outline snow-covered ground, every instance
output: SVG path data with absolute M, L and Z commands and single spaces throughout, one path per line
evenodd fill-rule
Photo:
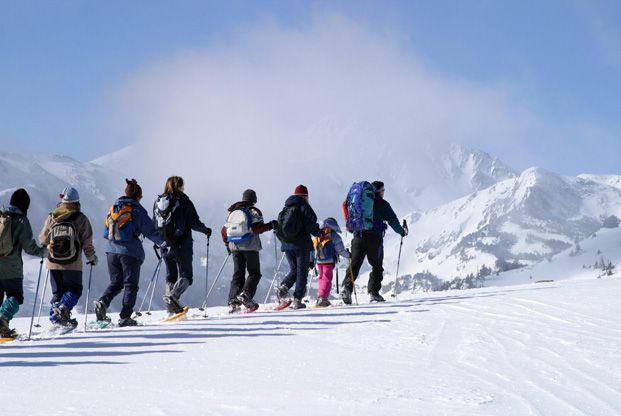
M 578 415 L 609 416 L 621 414 L 621 301 L 621 278 L 605 278 L 401 296 L 397 302 L 317 310 L 266 312 L 230 317 L 220 308 L 209 308 L 210 320 L 194 319 L 176 323 L 68 334 L 60 338 L 16 342 L 0 345 L 1 393 L 3 408 L 22 415 L 264 415 L 287 414 L 312 415 Z M 21 318 L 13 321 L 21 332 L 27 331 L 28 319 Z

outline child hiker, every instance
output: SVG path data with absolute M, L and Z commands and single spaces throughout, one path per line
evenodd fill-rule
M 341 230 L 335 218 L 329 217 L 322 222 L 320 236 L 312 238 L 315 249 L 312 254 L 311 264 L 316 263 L 319 272 L 318 285 L 318 296 L 315 307 L 327 307 L 331 305 L 328 299 L 332 288 L 333 271 L 339 257 L 350 258 L 350 253 L 345 248 L 340 234 Z

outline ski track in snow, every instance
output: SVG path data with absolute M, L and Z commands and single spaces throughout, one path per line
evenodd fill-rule
M 11 413 L 34 415 L 169 415 L 190 414 L 221 415 L 271 415 L 284 412 L 305 415 L 327 414 L 386 415 L 516 415 L 611 416 L 621 414 L 621 304 L 618 300 L 621 279 L 605 279 L 400 296 L 399 302 L 283 312 L 260 311 L 246 315 L 226 316 L 223 308 L 209 308 L 207 320 L 197 316 L 175 323 L 156 322 L 164 315 L 155 312 L 147 325 L 131 328 L 113 328 L 83 333 L 83 319 L 77 332 L 54 338 L 44 329 L 39 339 L 0 344 L 1 390 L 3 398 L 11 400 Z M 29 320 L 19 318 L 14 322 L 21 333 L 26 333 Z

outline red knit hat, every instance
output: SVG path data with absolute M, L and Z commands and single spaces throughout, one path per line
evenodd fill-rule
M 301 196 L 308 196 L 308 189 L 303 185 L 299 185 L 295 188 L 294 195 Z

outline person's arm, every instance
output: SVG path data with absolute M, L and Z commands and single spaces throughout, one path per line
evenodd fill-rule
M 270 231 L 274 229 L 274 222 L 265 223 L 262 214 L 260 210 L 254 207 L 249 209 L 252 217 L 252 222 L 251 229 L 254 234 L 261 234 L 265 232 Z
M 187 205 L 186 218 L 187 224 L 191 229 L 195 231 L 200 232 L 209 236 L 211 235 L 211 229 L 206 226 L 200 219 L 195 207 L 191 200 L 187 199 Z
M 94 265 L 97 263 L 95 251 L 93 244 L 93 234 L 92 227 L 89 220 L 86 216 L 82 214 L 82 219 L 80 222 L 78 230 L 79 238 L 84 254 L 86 257 L 88 262 Z
M 32 230 L 30 223 L 26 217 L 22 217 L 16 220 L 21 222 L 21 229 L 18 234 L 18 243 L 26 253 L 32 256 L 40 257 L 44 257 L 48 251 L 43 247 L 38 246 L 34 238 Z
M 157 245 L 161 246 L 165 244 L 165 241 L 160 233 L 155 226 L 154 222 L 149 216 L 146 210 L 142 207 L 133 208 L 138 214 L 136 219 L 138 223 L 138 229 L 142 235 L 150 240 Z
M 51 225 L 52 216 L 48 215 L 44 224 L 43 228 L 40 233 L 39 236 L 39 241 L 41 245 L 45 246 L 49 245 L 49 233 Z
M 338 233 L 334 231 L 332 231 L 332 239 L 335 249 L 336 253 L 342 257 L 346 258 L 350 258 L 350 254 L 346 249 L 345 247 L 342 239 Z
M 402 236 L 406 236 L 406 232 L 401 225 L 397 216 L 388 202 L 384 201 L 381 207 L 382 220 L 386 221 L 393 230 L 398 234 Z
M 305 231 L 314 236 L 318 237 L 321 231 L 318 223 L 317 222 L 317 217 L 314 211 L 310 205 L 305 205 L 303 211 L 305 222 L 304 227 Z

